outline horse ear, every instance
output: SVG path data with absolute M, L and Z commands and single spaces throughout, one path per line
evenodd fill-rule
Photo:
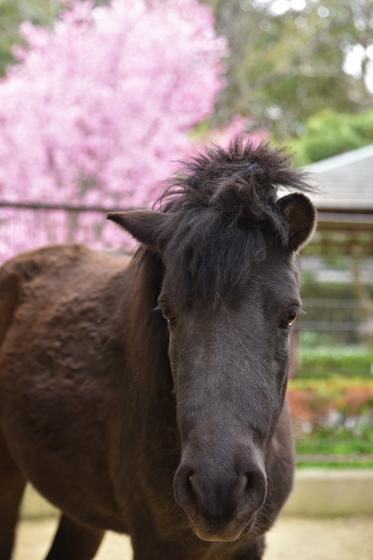
M 132 235 L 138 241 L 154 249 L 158 249 L 158 243 L 163 227 L 168 220 L 168 215 L 160 212 L 141 210 L 132 210 L 130 211 L 109 213 L 107 216 L 108 219 L 113 221 Z
M 278 205 L 288 224 L 289 237 L 288 238 L 288 246 L 291 251 L 295 251 L 303 247 L 308 242 L 314 231 L 316 224 L 316 209 L 308 197 L 300 193 L 292 193 L 278 200 Z

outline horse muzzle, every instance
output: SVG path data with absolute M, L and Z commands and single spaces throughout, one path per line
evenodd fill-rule
M 176 472 L 174 480 L 174 492 L 176 500 L 188 517 L 192 527 L 197 536 L 203 540 L 212 541 L 228 542 L 237 540 L 245 529 L 252 524 L 256 514 L 265 501 L 267 490 L 267 483 L 264 468 L 255 453 L 247 453 L 235 460 L 223 455 L 219 462 L 218 455 L 214 452 L 212 460 L 205 456 L 198 460 L 189 448 L 183 454 L 183 458 Z

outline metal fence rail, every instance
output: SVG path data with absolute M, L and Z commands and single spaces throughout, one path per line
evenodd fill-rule
M 84 243 L 94 248 L 102 250 L 120 250 L 125 246 L 130 247 L 129 243 L 124 234 L 110 224 L 106 219 L 107 213 L 119 209 L 110 207 L 44 203 L 39 201 L 35 202 L 16 202 L 2 200 L 0 204 L 0 263 L 20 252 L 50 244 L 69 243 Z

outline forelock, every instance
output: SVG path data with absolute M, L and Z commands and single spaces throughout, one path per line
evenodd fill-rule
M 265 260 L 269 246 L 286 247 L 288 234 L 286 221 L 277 206 L 277 191 L 279 186 L 302 191 L 310 190 L 303 175 L 291 169 L 288 156 L 281 151 L 271 149 L 266 145 L 255 146 L 238 138 L 226 150 L 220 147 L 213 147 L 188 161 L 161 198 L 161 210 L 171 215 L 162 234 L 164 260 L 178 298 L 188 306 L 200 301 L 213 303 L 226 298 L 239 297 L 249 280 L 253 264 Z

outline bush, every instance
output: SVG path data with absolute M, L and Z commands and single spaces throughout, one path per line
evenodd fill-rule
M 372 110 L 357 114 L 350 114 L 338 113 L 332 110 L 327 109 L 311 117 L 306 123 L 306 130 L 302 137 L 289 141 L 288 145 L 295 155 L 295 163 L 300 166 L 306 165 L 338 154 L 346 151 L 353 150 L 371 143 L 373 136 L 373 112 Z
M 298 437 L 296 444 L 297 454 L 344 455 L 369 455 L 373 453 L 373 434 L 372 427 L 368 422 L 361 426 L 358 435 L 352 430 L 342 427 L 338 429 L 322 428 L 306 436 Z
M 341 347 L 337 346 L 331 347 L 320 346 L 315 348 L 301 348 L 299 355 L 299 367 L 297 373 L 298 377 L 307 377 L 316 378 L 332 376 L 338 374 L 342 374 L 348 376 L 360 376 L 369 378 L 373 378 L 373 350 L 360 346 Z
M 288 394 L 293 420 L 298 464 L 309 466 L 355 467 L 364 468 L 373 466 L 373 380 L 368 380 L 364 378 L 347 378 L 340 375 L 329 379 L 299 378 L 290 380 Z
M 359 429 L 351 429 L 345 427 L 333 428 L 321 428 L 316 430 L 309 434 L 304 434 L 298 433 L 296 439 L 296 444 L 297 462 L 298 466 L 352 468 L 373 468 L 373 431 L 371 422 L 362 420 L 357 425 Z

